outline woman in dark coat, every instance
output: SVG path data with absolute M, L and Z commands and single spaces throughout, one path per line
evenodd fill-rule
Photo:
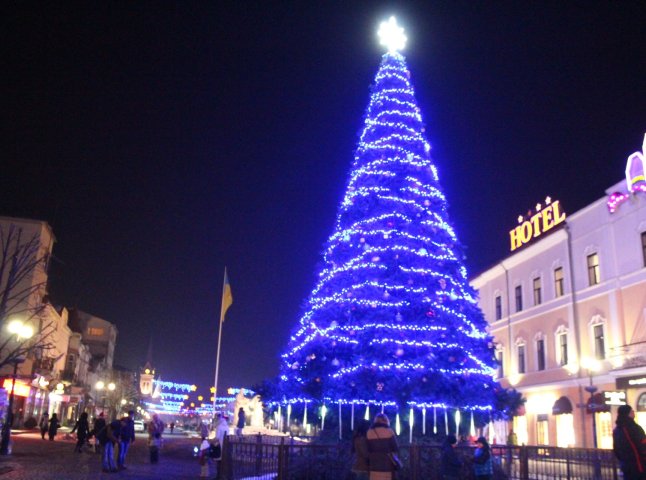
M 461 473 L 462 461 L 456 456 L 455 449 L 457 445 L 457 438 L 453 435 L 448 435 L 442 447 L 441 460 L 441 472 L 443 480 L 459 480 Z
M 57 431 L 60 426 L 56 413 L 53 413 L 50 419 L 49 424 L 48 431 L 49 441 L 53 441 L 57 433 Z
M 352 452 L 354 455 L 354 461 L 351 469 L 355 476 L 355 480 L 368 480 L 369 476 L 369 463 L 368 458 L 369 454 L 366 435 L 370 425 L 367 420 L 360 420 L 357 425 L 353 434 L 352 445 Z
M 83 412 L 75 424 L 71 432 L 72 433 L 77 432 L 77 442 L 74 450 L 80 453 L 82 452 L 82 448 L 86 443 L 89 436 L 89 429 L 88 414 L 85 412 Z
M 629 405 L 623 405 L 618 408 L 618 413 L 616 421 L 616 426 L 613 432 L 613 447 L 614 453 L 619 461 L 624 480 L 642 480 L 646 478 L 646 436 L 644 430 L 634 420 L 635 412 Z
M 493 477 L 493 464 L 490 447 L 485 437 L 481 436 L 476 441 L 477 447 L 475 451 L 473 460 L 474 464 L 474 471 L 476 480 L 491 480 Z
M 376 415 L 373 425 L 367 432 L 367 440 L 369 457 L 370 480 L 393 480 L 394 467 L 390 455 L 398 453 L 398 445 L 395 437 L 395 433 L 390 429 L 388 417 L 385 414 L 381 413 Z

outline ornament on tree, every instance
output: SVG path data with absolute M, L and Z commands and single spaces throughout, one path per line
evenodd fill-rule
M 382 382 L 378 382 L 376 385 L 376 387 L 377 391 L 382 392 L 384 388 L 384 383 Z

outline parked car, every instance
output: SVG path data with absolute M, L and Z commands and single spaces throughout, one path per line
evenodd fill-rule
M 135 420 L 134 423 L 134 431 L 137 432 L 143 432 L 145 431 L 144 422 L 140 420 Z

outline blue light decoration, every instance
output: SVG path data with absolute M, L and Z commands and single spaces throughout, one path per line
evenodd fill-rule
M 296 328 L 281 359 L 280 394 L 283 398 L 273 404 L 334 403 L 353 406 L 361 405 L 393 409 L 394 415 L 405 407 L 424 410 L 432 407 L 435 431 L 436 409 L 468 411 L 487 418 L 495 402 L 495 392 L 499 387 L 494 377 L 497 364 L 492 337 L 486 331 L 486 322 L 477 304 L 475 291 L 469 286 L 460 243 L 448 217 L 448 204 L 438 180 L 438 171 L 431 158 L 431 147 L 425 137 L 425 127 L 415 97 L 405 59 L 399 52 L 401 41 L 401 36 L 383 57 L 373 87 L 344 195 L 339 206 L 334 231 L 324 247 L 322 268 Z

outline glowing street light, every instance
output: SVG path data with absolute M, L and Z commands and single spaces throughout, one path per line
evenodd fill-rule
M 11 430 L 11 426 L 13 419 L 13 412 L 12 412 L 14 396 L 14 392 L 18 365 L 25 360 L 21 358 L 13 358 L 14 368 L 12 378 L 12 383 L 7 410 L 7 415 L 2 430 L 2 437 L 0 441 L 0 454 L 5 455 L 9 454 L 9 449 Z M 33 327 L 24 323 L 18 319 L 14 319 L 7 324 L 7 329 L 10 334 L 15 336 L 16 342 L 19 343 L 32 337 L 34 333 Z

